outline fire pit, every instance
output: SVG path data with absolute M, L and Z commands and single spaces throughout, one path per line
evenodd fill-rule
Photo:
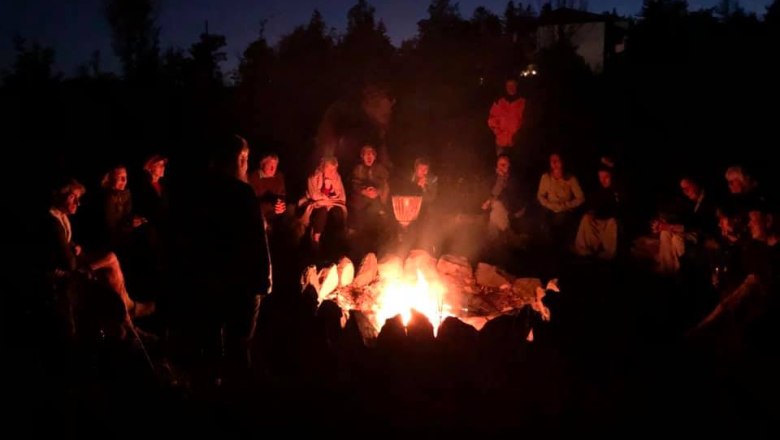
M 494 266 L 479 262 L 475 271 L 464 257 L 445 255 L 438 259 L 421 250 L 412 250 L 405 260 L 393 255 L 387 256 L 379 262 L 374 254 L 366 254 L 356 271 L 350 260 L 344 258 L 339 263 L 318 271 L 314 266 L 307 268 L 301 280 L 303 287 L 311 286 L 317 291 L 319 303 L 329 300 L 334 302 L 345 312 L 344 323 L 350 311 L 361 311 L 378 332 L 387 320 L 400 315 L 405 327 L 409 322 L 413 310 L 425 316 L 436 330 L 447 317 L 455 317 L 479 329 L 489 320 L 504 314 L 511 314 L 529 305 L 545 319 L 549 319 L 549 310 L 541 303 L 547 289 L 558 290 L 553 279 L 544 289 L 541 280 L 533 278 L 517 278 Z

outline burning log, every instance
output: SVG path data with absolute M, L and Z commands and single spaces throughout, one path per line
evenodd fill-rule
M 537 278 L 517 278 L 512 284 L 512 290 L 516 296 L 517 295 L 525 299 L 529 302 L 535 301 L 538 298 L 537 289 L 541 289 L 542 285 L 541 280 Z
M 339 287 L 346 287 L 352 284 L 354 280 L 355 274 L 354 265 L 348 258 L 344 257 L 339 262 L 337 266 L 339 282 Z
M 316 266 L 312 265 L 305 268 L 301 276 L 301 288 L 303 292 L 309 286 L 313 287 L 315 291 L 319 292 L 320 288 L 319 275 L 317 271 Z
M 416 249 L 411 251 L 404 263 L 403 272 L 406 277 L 416 277 L 419 269 L 423 274 L 430 275 L 436 273 L 436 267 L 437 261 L 426 250 Z
M 535 298 L 532 304 L 531 303 L 532 308 L 540 314 L 543 321 L 550 321 L 550 311 L 548 307 L 544 304 L 543 300 L 546 295 L 546 291 L 540 287 L 536 287 Z
M 319 279 L 320 287 L 318 291 L 318 300 L 320 303 L 338 287 L 339 283 L 339 276 L 336 264 L 323 269 L 319 274 Z
M 375 253 L 369 253 L 364 256 L 361 262 L 357 273 L 354 278 L 352 285 L 353 287 L 360 288 L 364 287 L 371 283 L 377 276 L 378 270 L 377 259 Z
M 509 313 L 515 313 L 528 305 L 535 311 L 534 316 L 545 321 L 550 319 L 550 311 L 547 307 L 541 280 L 534 278 L 522 278 L 518 279 L 495 266 L 479 263 L 475 272 L 466 258 L 447 254 L 437 260 L 424 250 L 413 250 L 405 260 L 396 255 L 388 255 L 378 263 L 375 255 L 370 253 L 363 258 L 357 271 L 349 258 L 342 258 L 338 264 L 324 268 L 318 273 L 314 266 L 308 267 L 301 276 L 302 288 L 311 295 L 315 306 L 331 299 L 340 309 L 359 313 L 350 325 L 354 326 L 364 344 L 369 340 L 383 337 L 376 334 L 383 322 L 382 332 L 390 332 L 385 338 L 394 338 L 394 316 L 399 315 L 401 330 L 410 336 L 417 335 L 426 340 L 429 333 L 435 337 L 440 323 L 447 317 L 455 316 L 479 330 L 491 320 Z M 348 324 L 347 316 L 343 314 L 340 320 L 342 329 Z M 554 280 L 549 283 L 548 288 L 557 289 Z M 410 322 L 412 314 L 417 318 Z
M 477 284 L 486 287 L 505 289 L 509 289 L 511 286 L 510 278 L 512 277 L 494 266 L 483 263 L 478 263 L 475 275 Z
M 436 266 L 440 275 L 451 277 L 467 282 L 473 280 L 473 271 L 468 261 L 465 257 L 461 257 L 452 255 L 443 255 L 438 261 Z
M 448 292 L 454 294 L 472 294 L 476 292 L 476 286 L 472 268 L 466 258 L 452 255 L 444 255 L 438 261 L 436 265 L 437 271 Z
M 400 279 L 403 275 L 403 262 L 401 258 L 396 255 L 391 254 L 386 256 L 379 262 L 377 267 L 379 276 L 380 279 L 389 280 Z

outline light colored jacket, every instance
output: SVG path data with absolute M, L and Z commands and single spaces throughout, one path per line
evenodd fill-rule
M 544 173 L 541 178 L 537 194 L 537 198 L 542 206 L 555 213 L 559 213 L 572 210 L 583 204 L 585 200 L 583 193 L 576 177 L 572 176 L 556 179 L 552 177 L 550 173 Z
M 333 195 L 329 197 L 321 191 L 325 178 L 323 173 L 318 170 L 308 178 L 307 190 L 306 194 L 299 202 L 299 206 L 307 206 L 300 221 L 305 225 L 309 224 L 311 213 L 315 208 L 326 207 L 330 210 L 333 206 L 344 210 L 345 215 L 347 213 L 346 202 L 346 195 L 342 181 L 339 173 L 331 182 Z

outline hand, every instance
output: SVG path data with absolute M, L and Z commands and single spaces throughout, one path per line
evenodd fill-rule
M 524 216 L 526 211 L 526 209 L 525 207 L 520 210 L 514 213 L 514 217 L 516 218 L 520 218 Z
M 82 251 L 82 249 L 80 245 L 75 245 L 74 248 L 74 252 L 76 256 L 77 256 L 81 255 Z
M 425 189 L 427 185 L 427 177 L 424 177 L 417 181 L 417 184 L 420 188 Z
M 136 228 L 146 223 L 147 223 L 147 221 L 144 217 L 136 216 L 135 216 L 132 221 L 132 227 L 135 228 Z
M 280 199 L 279 198 L 274 206 L 274 213 L 277 214 L 281 214 L 285 212 L 286 208 L 286 206 L 283 200 Z
M 488 199 L 481 205 L 481 209 L 483 210 L 487 210 L 490 208 L 491 200 L 492 199 Z
M 662 220 L 654 220 L 651 224 L 651 228 L 654 234 L 655 233 L 660 233 L 660 232 L 669 230 L 670 225 L 666 222 Z
M 368 187 L 363 190 L 363 195 L 371 199 L 375 199 L 378 195 L 376 188 L 372 187 Z

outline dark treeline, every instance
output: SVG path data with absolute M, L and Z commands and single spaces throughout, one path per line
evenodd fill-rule
M 676 181 L 656 176 L 696 168 L 719 178 L 726 163 L 740 162 L 753 167 L 762 180 L 770 179 L 764 152 L 774 144 L 776 130 L 774 106 L 778 101 L 778 71 L 776 55 L 780 46 L 780 7 L 776 1 L 762 14 L 747 13 L 735 2 L 727 0 L 715 8 L 695 11 L 679 0 L 647 0 L 636 18 L 625 19 L 606 12 L 608 20 L 626 20 L 625 51 L 607 58 L 603 73 L 593 74 L 566 42 L 540 52 L 536 51 L 536 29 L 558 7 L 573 6 L 561 1 L 538 9 L 510 1 L 503 12 L 479 7 L 469 15 L 450 0 L 433 0 L 414 38 L 394 48 L 371 4 L 361 0 L 348 10 L 347 29 L 336 34 L 315 10 L 307 23 L 292 30 L 273 46 L 264 38 L 261 25 L 257 39 L 244 49 L 238 69 L 226 73 L 221 67 L 226 58 L 226 37 L 206 32 L 188 48 L 162 48 L 155 16 L 159 1 L 106 0 L 104 6 L 122 73 L 104 71 L 97 51 L 73 77 L 54 72 L 55 51 L 18 37 L 16 60 L 3 75 L 2 100 L 3 142 L 14 160 L 35 161 L 42 177 L 68 172 L 92 185 L 106 166 L 120 160 L 135 168 L 148 153 L 159 151 L 172 156 L 172 173 L 183 164 L 197 164 L 214 135 L 228 130 L 244 134 L 255 149 L 276 149 L 294 189 L 308 170 L 319 123 L 330 106 L 337 102 L 354 103 L 367 83 L 388 91 L 396 103 L 386 142 L 392 157 L 404 166 L 412 153 L 429 153 L 442 167 L 492 155 L 491 139 L 485 121 L 490 102 L 501 90 L 503 80 L 535 62 L 540 75 L 520 84 L 530 101 L 522 141 L 531 161 L 544 161 L 543 153 L 556 149 L 585 160 L 605 151 L 621 159 L 637 181 L 649 187 Z

